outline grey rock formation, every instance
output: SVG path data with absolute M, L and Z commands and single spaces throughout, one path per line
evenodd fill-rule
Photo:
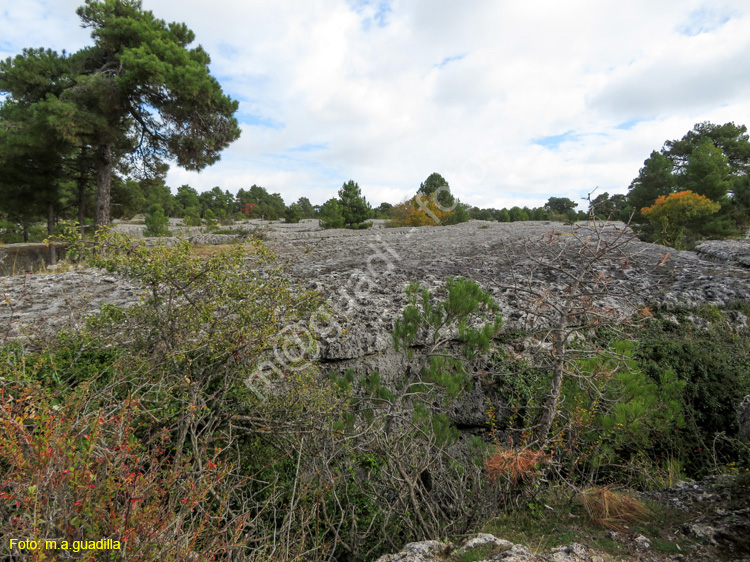
M 22 336 L 34 330 L 55 331 L 64 328 L 78 328 L 86 316 L 95 313 L 105 304 L 127 306 L 136 303 L 141 293 L 140 288 L 131 283 L 102 271 L 88 270 L 35 275 L 31 274 L 0 278 L 0 343 L 8 338 Z
M 721 263 L 739 266 L 739 267 L 750 268 L 750 239 L 734 240 L 708 241 L 699 244 L 696 248 L 696 253 L 702 258 Z
M 242 237 L 234 234 L 215 234 L 202 234 L 190 237 L 189 242 L 195 245 L 217 245 L 234 243 Z
M 724 475 L 708 477 L 698 482 L 679 482 L 671 489 L 644 493 L 643 496 L 658 500 L 662 503 L 684 511 L 692 519 L 681 526 L 682 534 L 697 539 L 703 544 L 716 549 L 722 554 L 724 560 L 750 560 L 750 480 L 745 475 L 733 476 Z M 710 560 L 720 559 L 711 555 Z
M 401 552 L 380 557 L 376 562 L 459 562 L 463 560 L 518 562 L 602 562 L 604 559 L 602 555 L 580 544 L 574 544 L 552 548 L 547 554 L 532 553 L 527 547 L 497 538 L 490 534 L 480 534 L 472 538 L 467 539 L 461 546 L 448 542 L 426 541 L 407 544 Z
M 578 240 L 596 234 L 589 230 L 544 221 L 513 223 L 473 221 L 455 226 L 366 230 L 321 230 L 315 220 L 292 224 L 251 221 L 241 227 L 266 229 L 267 244 L 283 259 L 289 261 L 289 273 L 301 286 L 320 290 L 329 300 L 339 329 L 325 334 L 311 327 L 312 334 L 320 338 L 320 360 L 325 369 L 344 370 L 351 367 L 360 374 L 378 371 L 385 382 L 401 375 L 406 365 L 404 355 L 394 351 L 391 336 L 394 323 L 406 304 L 405 287 L 415 281 L 432 290 L 439 291 L 448 277 L 470 277 L 493 292 L 500 305 L 505 324 L 511 328 L 527 327 L 533 319 L 519 310 L 519 296 L 505 287 L 514 279 L 559 293 L 566 287 L 565 268 L 574 269 L 586 257 L 573 251 L 560 262 L 561 271 L 540 266 L 535 251 L 550 241 L 560 250 L 575 250 Z M 625 316 L 647 303 L 658 303 L 670 306 L 724 305 L 736 301 L 750 302 L 750 271 L 733 265 L 708 261 L 693 252 L 683 252 L 634 240 L 626 246 L 627 259 L 608 264 L 600 273 L 610 279 L 614 296 L 602 304 Z M 98 271 L 86 270 L 67 274 L 0 277 L 0 327 L 7 338 L 46 324 L 51 330 L 62 324 L 79 324 L 82 316 L 95 312 L 102 304 L 126 305 L 138 301 L 138 287 Z M 485 395 L 476 390 L 454 405 L 451 416 L 454 422 L 467 428 L 483 422 Z M 608 223 L 603 228 L 602 243 L 613 244 L 628 231 L 623 223 Z M 191 239 L 196 243 L 225 243 L 235 240 L 235 235 L 196 235 Z M 176 239 L 162 239 L 164 244 Z
M 405 546 L 402 551 L 396 554 L 382 556 L 376 562 L 430 562 L 434 561 L 445 560 L 450 553 L 452 544 L 432 540 L 430 541 L 425 541 L 410 543 Z

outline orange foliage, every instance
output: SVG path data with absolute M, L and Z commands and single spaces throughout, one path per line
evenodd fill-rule
M 516 484 L 520 481 L 529 481 L 534 479 L 538 475 L 540 467 L 548 461 L 550 456 L 539 451 L 535 451 L 530 449 L 503 449 L 501 448 L 491 457 L 485 463 L 485 469 L 491 481 L 496 481 L 501 478 L 506 478 L 514 484 Z
M 691 191 L 687 190 L 658 197 L 653 206 L 641 208 L 641 213 L 654 222 L 668 222 L 675 226 L 683 225 L 692 220 L 713 214 L 720 209 L 720 204 L 712 201 L 707 197 L 699 195 Z

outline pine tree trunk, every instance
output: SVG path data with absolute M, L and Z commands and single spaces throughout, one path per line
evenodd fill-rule
M 111 181 L 113 166 L 113 148 L 111 144 L 106 144 L 100 148 L 96 166 L 97 166 L 97 185 L 96 208 L 96 227 L 107 226 L 110 224 Z

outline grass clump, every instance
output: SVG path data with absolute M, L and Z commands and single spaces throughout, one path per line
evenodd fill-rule
M 615 530 L 623 530 L 633 523 L 646 523 L 652 516 L 650 509 L 640 500 L 630 493 L 615 491 L 609 486 L 587 488 L 580 492 L 579 498 L 590 520 L 597 525 Z

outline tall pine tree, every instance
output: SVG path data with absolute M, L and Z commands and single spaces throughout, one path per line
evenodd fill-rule
M 95 140 L 97 175 L 97 197 L 96 224 L 108 224 L 110 219 L 110 187 L 113 168 L 117 160 L 117 146 L 123 144 L 123 135 L 133 142 L 133 154 L 140 163 L 148 167 L 165 159 L 175 159 L 178 165 L 191 170 L 199 170 L 219 160 L 221 150 L 239 137 L 240 129 L 234 116 L 239 104 L 224 94 L 218 82 L 209 73 L 209 56 L 200 46 L 188 48 L 196 36 L 184 24 L 176 23 L 167 24 L 142 8 L 140 0 L 88 0 L 77 11 L 85 27 L 91 28 L 95 46 L 85 50 L 85 66 L 76 86 L 95 102 L 90 108 L 99 116 L 103 125 Z

